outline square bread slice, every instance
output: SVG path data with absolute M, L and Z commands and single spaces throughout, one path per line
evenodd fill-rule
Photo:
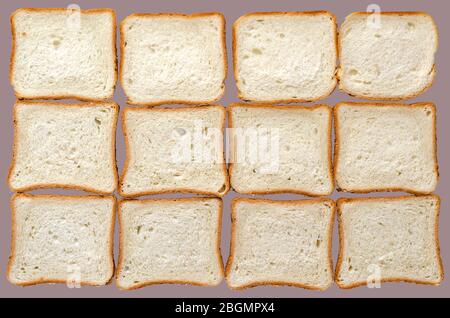
M 340 288 L 351 288 L 366 285 L 374 287 L 384 282 L 408 282 L 437 285 L 443 280 L 443 270 L 440 255 L 438 233 L 438 224 L 440 201 L 439 197 L 431 195 L 429 196 L 418 196 L 348 199 L 341 199 L 337 201 L 339 221 L 340 249 L 336 270 L 336 282 Z
M 203 286 L 216 286 L 223 280 L 223 266 L 220 249 L 222 208 L 222 200 L 215 198 L 184 198 L 182 199 L 128 200 L 120 202 L 119 209 L 120 238 L 119 261 L 116 278 L 116 284 L 121 289 L 135 289 L 154 284 L 189 284 Z
M 340 29 L 339 44 L 340 69 L 338 73 L 340 89 L 351 95 L 367 99 L 394 100 L 411 98 L 421 94 L 432 85 L 435 74 L 435 56 L 438 46 L 438 34 L 437 27 L 431 16 L 425 13 L 405 12 L 385 12 L 378 14 L 357 12 L 347 16 Z
M 207 106 L 205 107 L 177 108 L 158 109 L 132 108 L 125 109 L 122 119 L 123 129 L 127 151 L 125 166 L 121 178 L 119 190 L 121 195 L 125 197 L 133 197 L 142 195 L 171 192 L 187 192 L 223 196 L 229 189 L 228 175 L 224 155 L 223 138 L 226 114 L 224 107 L 220 106 Z
M 230 256 L 227 264 L 226 277 L 229 286 L 234 289 L 239 289 L 261 285 L 287 285 L 317 290 L 325 290 L 333 283 L 333 272 L 331 248 L 335 206 L 334 201 L 328 199 L 318 200 L 286 201 L 279 201 L 251 199 L 235 199 L 232 205 L 232 234 Z
M 11 248 L 11 254 L 7 271 L 7 277 L 12 284 L 23 286 L 47 283 L 66 283 L 71 286 L 84 285 L 105 285 L 111 280 L 114 271 L 113 244 L 116 202 L 114 197 L 37 195 L 17 194 L 11 200 L 13 222 Z
M 335 16 L 329 12 L 320 11 L 318 12 L 283 12 L 253 13 L 242 16 L 233 24 L 233 41 L 234 71 L 240 99 L 248 101 L 277 103 L 284 102 L 314 101 L 325 98 L 332 93 L 337 83 L 335 74 L 337 66 L 337 29 Z
M 332 168 L 332 153 L 331 138 L 332 112 L 329 106 L 323 105 L 313 107 L 291 106 L 269 106 L 236 104 L 229 107 L 230 144 L 231 152 L 230 173 L 231 185 L 236 192 L 247 194 L 262 194 L 286 192 L 304 194 L 314 196 L 323 196 L 331 194 L 334 188 Z
M 335 134 L 336 138 L 334 168 L 337 186 L 340 190 L 350 192 L 393 191 L 404 191 L 417 194 L 428 194 L 435 190 L 438 180 L 438 167 L 436 151 L 436 108 L 432 103 L 424 103 L 408 105 L 390 104 L 340 103 L 335 108 Z
M 82 100 L 97 101 L 110 99 L 113 95 L 117 79 L 115 15 L 114 11 L 110 9 L 92 9 L 88 10 L 60 9 L 18 9 L 11 16 L 11 26 L 13 38 L 13 46 L 11 60 L 10 79 L 16 95 L 19 99 L 61 99 L 74 98 Z
M 17 102 L 14 107 L 14 129 L 15 127 L 13 158 L 9 175 L 9 185 L 12 191 L 20 192 L 42 188 L 61 188 L 76 189 L 103 194 L 111 194 L 116 189 L 118 180 L 115 156 L 115 132 L 119 108 L 115 103 L 82 104 L 67 104 L 44 102 Z
M 120 26 L 121 38 L 121 64 L 120 79 L 129 104 L 138 104 L 151 106 L 161 104 L 209 104 L 219 100 L 224 92 L 224 84 L 227 72 L 227 65 L 225 39 L 225 20 L 223 15 L 219 13 L 202 13 L 193 15 L 175 14 L 132 14 L 122 21 Z

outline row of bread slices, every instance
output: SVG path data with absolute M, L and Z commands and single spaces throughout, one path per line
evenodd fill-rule
M 393 104 L 341 103 L 333 108 L 323 105 L 311 107 L 291 106 L 233 105 L 227 108 L 214 106 L 161 109 L 153 108 L 127 108 L 122 114 L 122 126 L 126 145 L 125 161 L 119 183 L 116 161 L 116 124 L 120 108 L 115 103 L 81 104 L 70 104 L 31 102 L 17 102 L 14 108 L 15 135 L 13 160 L 9 176 L 9 184 L 12 191 L 21 192 L 42 188 L 71 188 L 102 194 L 112 194 L 119 184 L 119 192 L 124 198 L 170 192 L 186 192 L 222 196 L 232 187 L 237 192 L 247 194 L 261 194 L 286 192 L 318 196 L 330 195 L 334 189 L 335 178 L 338 189 L 349 192 L 404 191 L 416 194 L 431 194 L 438 184 L 438 168 L 436 152 L 436 109 L 432 103 L 407 105 Z M 333 117 L 335 134 L 334 157 L 332 161 L 332 127 Z M 230 154 L 227 167 L 224 149 Z M 228 110 L 228 129 L 224 129 Z
M 267 284 L 296 286 L 310 289 L 325 290 L 335 281 L 340 288 L 350 288 L 363 285 L 378 287 L 381 282 L 401 281 L 437 285 L 444 279 L 438 237 L 439 197 L 431 195 L 356 199 L 341 199 L 337 201 L 339 226 L 340 250 L 335 272 L 333 275 L 332 238 L 335 209 L 335 202 L 329 199 L 286 201 L 236 199 L 232 205 L 232 237 L 227 268 L 224 272 L 221 252 L 222 200 L 215 198 L 196 198 L 141 200 L 127 200 L 119 202 L 119 249 L 118 264 L 115 274 L 117 286 L 122 289 L 136 289 L 147 285 L 172 283 L 217 286 L 225 276 L 230 288 L 237 289 Z M 7 275 L 11 283 L 24 286 L 42 283 L 65 283 L 73 285 L 103 285 L 110 282 L 114 274 L 113 242 L 116 204 L 115 197 L 30 195 L 20 194 L 12 198 L 13 218 L 13 234 L 10 260 Z
M 435 74 L 434 57 L 438 44 L 437 28 L 431 16 L 424 13 L 383 13 L 379 14 L 355 13 L 348 16 L 338 33 L 334 14 L 324 11 L 315 12 L 253 13 L 242 16 L 233 24 L 233 66 L 240 98 L 247 101 L 262 102 L 293 102 L 318 100 L 327 97 L 334 89 L 339 80 L 341 89 L 352 95 L 370 99 L 404 99 L 418 95 L 431 85 Z M 152 105 L 173 103 L 208 104 L 219 100 L 223 94 L 227 68 L 227 53 L 225 43 L 225 17 L 219 13 L 188 14 L 132 14 L 120 23 L 120 38 L 121 56 L 119 76 L 123 88 L 130 104 Z M 11 81 L 18 98 L 35 99 L 75 98 L 92 101 L 112 99 L 117 79 L 116 40 L 116 24 L 114 11 L 110 9 L 83 10 L 79 11 L 60 9 L 19 9 L 12 14 L 13 49 L 11 61 Z

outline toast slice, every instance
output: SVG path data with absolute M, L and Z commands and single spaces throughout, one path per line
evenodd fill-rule
M 413 12 L 384 12 L 377 14 L 358 12 L 347 16 L 340 29 L 339 46 L 340 68 L 338 73 L 340 89 L 351 95 L 366 99 L 395 100 L 411 98 L 421 94 L 432 85 L 435 74 L 435 56 L 438 46 L 438 34 L 437 27 L 431 16 L 425 13 Z
M 288 285 L 317 290 L 325 290 L 333 283 L 333 271 L 331 249 L 332 234 L 335 206 L 332 200 L 275 201 L 269 200 L 236 199 L 232 205 L 232 235 L 230 256 L 227 264 L 226 277 L 229 286 L 234 289 L 239 289 L 261 285 Z
M 114 271 L 113 244 L 116 202 L 114 197 L 37 195 L 18 194 L 13 197 L 11 202 L 13 223 L 12 228 L 11 254 L 7 271 L 8 280 L 13 284 L 23 286 L 47 283 L 66 283 L 70 286 L 75 287 L 81 285 L 105 285 L 111 280 Z
M 214 198 L 186 198 L 182 199 L 132 200 L 119 202 L 120 244 L 119 261 L 116 279 L 117 286 L 121 289 L 130 290 L 154 284 L 190 284 L 204 286 L 216 286 L 223 280 L 223 265 L 220 251 L 222 200 Z
M 76 189 L 103 194 L 110 194 L 116 189 L 118 180 L 115 156 L 115 132 L 119 107 L 113 103 L 83 104 L 67 104 L 43 102 L 19 102 L 14 105 L 14 122 L 15 132 L 13 158 L 9 175 L 9 185 L 12 191 L 20 192 L 42 188 L 63 188 Z
M 127 155 L 124 169 L 122 173 L 120 185 L 120 195 L 127 197 L 133 197 L 143 195 L 170 192 L 187 192 L 223 196 L 229 189 L 229 183 L 224 155 L 223 138 L 226 114 L 224 108 L 220 106 L 158 109 L 125 109 L 122 119 L 123 129 L 125 136 Z
M 229 117 L 231 153 L 230 173 L 231 185 L 236 192 L 248 194 L 262 194 L 286 192 L 304 194 L 314 196 L 322 196 L 331 194 L 334 187 L 331 154 L 332 149 L 331 141 L 332 112 L 329 106 L 321 105 L 313 107 L 289 106 L 269 106 L 236 104 L 229 107 Z
M 345 199 L 337 200 L 339 220 L 340 250 L 336 270 L 336 283 L 342 288 L 351 288 L 363 285 L 375 287 L 384 282 L 408 282 L 437 285 L 443 280 L 443 270 L 440 255 L 438 233 L 438 222 L 440 201 L 438 196 L 415 196 L 398 197 Z
M 389 104 L 341 103 L 335 107 L 335 157 L 334 164 L 337 187 L 343 191 L 354 192 L 389 191 L 403 191 L 419 194 L 428 194 L 435 190 L 438 180 L 438 167 L 436 151 L 436 109 L 432 103 L 424 103 L 408 105 Z
M 337 29 L 335 16 L 329 12 L 321 11 L 317 12 L 281 12 L 253 13 L 242 16 L 233 24 L 233 41 L 234 71 L 240 99 L 248 101 L 275 103 L 283 103 L 307 101 L 313 101 L 325 98 L 332 93 L 337 83 L 335 74 L 337 65 Z
M 16 95 L 20 99 L 65 99 L 72 98 L 91 101 L 100 101 L 110 99 L 113 95 L 117 79 L 115 12 L 110 9 L 92 9 L 88 10 L 60 9 L 22 9 L 15 10 L 11 17 L 11 25 L 13 40 L 13 46 L 11 58 L 10 79 Z
M 121 71 L 120 75 L 122 86 L 130 104 L 138 104 L 151 106 L 161 104 L 210 104 L 220 99 L 224 92 L 224 84 L 227 72 L 227 65 L 225 39 L 225 20 L 223 15 L 219 13 L 201 13 L 192 15 L 176 14 L 132 14 L 122 21 L 120 26 L 121 38 Z

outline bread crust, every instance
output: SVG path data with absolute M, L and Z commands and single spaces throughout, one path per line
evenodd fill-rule
M 394 108 L 398 107 L 409 108 L 420 108 L 427 106 L 432 109 L 433 121 L 433 152 L 435 171 L 437 177 L 436 184 L 439 182 L 439 170 L 437 154 L 437 145 L 436 122 L 436 107 L 434 103 L 430 102 L 423 102 L 411 104 L 395 104 L 391 103 L 387 104 L 364 102 L 359 103 L 353 102 L 343 102 L 336 104 L 333 110 L 334 114 L 335 133 L 334 156 L 334 177 L 338 191 L 354 193 L 386 192 L 405 192 L 417 195 L 425 195 L 430 194 L 435 190 L 429 191 L 417 191 L 417 190 L 399 187 L 383 188 L 375 188 L 377 187 L 369 188 L 349 189 L 340 187 L 337 173 L 339 166 L 340 142 L 341 137 L 340 134 L 340 130 L 338 112 L 339 107 L 346 105 L 357 107 L 369 107 L 373 106 L 378 107 L 389 107 Z
M 120 200 L 118 206 L 119 232 L 119 252 L 118 263 L 115 278 L 117 287 L 121 290 L 127 291 L 139 289 L 148 286 L 162 284 L 173 284 L 190 285 L 206 287 L 214 287 L 221 283 L 215 284 L 207 284 L 193 281 L 181 280 L 146 281 L 128 288 L 120 285 L 118 277 L 121 273 L 123 264 L 123 254 L 124 238 L 122 205 L 127 202 L 133 202 L 141 204 L 163 202 L 204 202 L 216 200 L 219 204 L 218 213 L 218 233 L 216 250 L 217 260 L 220 266 L 220 275 L 222 280 L 224 276 L 224 268 L 221 250 L 222 212 L 223 214 L 223 201 L 219 198 L 177 198 L 173 199 L 145 199 L 143 200 L 127 199 Z
M 334 14 L 329 11 L 322 10 L 322 11 L 289 12 L 257 12 L 249 13 L 239 17 L 232 25 L 232 50 L 233 68 L 234 76 L 239 98 L 245 102 L 249 102 L 261 104 L 276 104 L 285 103 L 314 102 L 326 98 L 333 93 L 338 83 L 337 75 L 339 54 L 338 45 L 338 29 L 336 17 Z M 330 91 L 323 95 L 317 98 L 305 99 L 288 99 L 266 100 L 260 100 L 248 98 L 243 94 L 239 88 L 238 78 L 237 53 L 237 28 L 240 22 L 246 18 L 258 16 L 269 16 L 267 15 L 280 16 L 286 15 L 295 16 L 300 16 L 307 15 L 311 16 L 320 15 L 328 15 L 332 19 L 334 27 L 335 41 L 336 59 L 335 63 L 334 84 Z
M 123 182 L 128 170 L 131 156 L 131 148 L 129 142 L 128 133 L 126 127 L 126 115 L 129 111 L 154 112 L 177 112 L 196 111 L 206 109 L 221 109 L 223 116 L 221 129 L 224 136 L 224 132 L 226 123 L 226 111 L 223 106 L 216 105 L 195 107 L 171 108 L 128 108 L 124 109 L 122 117 L 122 130 L 124 135 L 126 152 L 126 156 L 123 169 L 119 181 L 118 191 L 121 196 L 127 198 L 134 198 L 147 195 L 170 193 L 189 193 L 205 195 L 212 195 L 218 197 L 223 197 L 230 189 L 230 184 L 227 166 L 224 154 L 222 168 L 224 179 L 224 184 L 225 188 L 223 192 L 211 192 L 199 190 L 192 188 L 171 188 L 163 190 L 151 190 L 138 192 L 130 194 L 125 194 L 123 191 Z M 223 143 L 221 143 L 222 147 L 220 151 L 223 155 L 225 150 Z
M 361 281 L 346 285 L 341 283 L 338 278 L 340 273 L 345 251 L 344 246 L 345 233 L 343 225 L 343 217 L 342 204 L 349 202 L 356 202 L 379 201 L 383 202 L 395 200 L 401 201 L 405 199 L 410 200 L 419 200 L 423 198 L 433 198 L 437 200 L 437 203 L 435 215 L 435 232 L 434 230 L 436 252 L 440 275 L 440 279 L 437 283 L 415 279 L 401 277 L 385 278 L 380 279 L 380 283 L 391 282 L 402 282 L 437 286 L 444 280 L 444 272 L 441 254 L 440 253 L 439 230 L 440 199 L 439 195 L 428 195 L 426 196 L 405 196 L 383 197 L 359 198 L 341 198 L 337 200 L 338 229 L 339 235 L 339 246 L 338 259 L 336 265 L 334 281 L 340 289 L 349 289 L 367 285 L 367 281 Z
M 399 101 L 414 98 L 422 94 L 426 91 L 433 85 L 436 74 L 436 65 L 434 64 L 430 72 L 432 75 L 432 77 L 425 87 L 419 91 L 406 95 L 398 97 L 372 96 L 367 96 L 353 93 L 341 84 L 342 64 L 337 69 L 337 75 L 338 85 L 339 89 L 350 96 L 361 99 L 371 100 L 388 101 Z M 428 17 L 432 20 L 436 35 L 437 39 L 437 44 L 435 48 L 435 52 L 437 51 L 439 44 L 439 34 L 437 25 L 433 17 L 427 13 L 423 12 L 404 12 L 401 11 L 397 12 L 380 12 L 379 15 L 392 16 L 424 16 Z M 338 32 L 339 33 L 347 19 L 353 16 L 368 16 L 374 14 L 369 12 L 353 12 L 346 17 Z M 338 40 L 338 53 L 340 57 L 342 54 L 342 49 L 341 38 L 339 35 Z
M 110 100 L 113 96 L 117 85 L 118 76 L 117 71 L 118 66 L 117 60 L 116 35 L 116 14 L 114 10 L 109 8 L 102 8 L 100 9 L 83 9 L 79 12 L 83 14 L 111 13 L 112 17 L 113 39 L 112 43 L 113 57 L 113 63 L 115 68 L 114 77 L 114 83 L 112 93 L 108 96 L 104 98 L 89 98 L 78 95 L 49 95 L 45 96 L 39 95 L 25 95 L 19 94 L 14 88 L 15 97 L 20 100 L 31 99 L 49 99 L 53 100 L 68 99 L 75 99 L 88 102 L 102 102 Z M 9 80 L 14 89 L 13 81 L 13 75 L 16 46 L 16 36 L 14 19 L 15 15 L 19 12 L 59 12 L 74 11 L 74 9 L 62 8 L 19 8 L 10 15 L 10 20 L 12 36 L 12 48 L 10 60 L 9 75 Z
M 80 200 L 84 201 L 89 200 L 96 200 L 101 199 L 105 200 L 109 199 L 113 201 L 113 206 L 111 216 L 111 221 L 109 241 L 109 247 L 111 275 L 105 284 L 100 284 L 88 281 L 83 281 L 79 282 L 81 286 L 101 286 L 110 284 L 113 278 L 115 269 L 114 258 L 114 248 L 113 250 L 114 242 L 115 218 L 117 206 L 117 201 L 115 196 L 96 196 L 92 195 L 84 196 L 56 195 L 51 195 L 45 194 L 41 195 L 37 195 L 21 193 L 16 193 L 11 198 L 10 203 L 12 214 L 12 228 L 11 237 L 10 256 L 8 262 L 6 273 L 7 278 L 10 283 L 19 286 L 29 286 L 41 284 L 66 284 L 68 280 L 60 280 L 43 278 L 22 283 L 16 283 L 12 281 L 10 276 L 12 267 L 15 257 L 15 244 L 17 236 L 16 233 L 16 212 L 14 203 L 17 198 L 47 199 L 68 200 Z
M 236 205 L 241 202 L 252 203 L 272 204 L 277 205 L 302 205 L 318 203 L 329 203 L 331 208 L 330 218 L 330 222 L 328 230 L 328 251 L 329 271 L 333 273 L 332 241 L 332 237 L 334 224 L 334 218 L 336 207 L 335 202 L 331 199 L 318 199 L 296 200 L 282 200 L 260 199 L 236 198 L 232 200 L 231 209 L 231 225 L 232 223 L 230 246 L 230 251 L 226 266 L 225 277 L 228 287 L 234 290 L 241 290 L 258 286 L 270 285 L 277 286 L 287 286 L 303 288 L 310 290 L 323 291 L 329 288 L 332 283 L 324 288 L 312 285 L 289 282 L 290 281 L 264 281 L 251 283 L 236 287 L 231 286 L 228 279 L 234 261 L 237 236 L 237 232 L 236 227 L 237 223 L 236 210 Z
M 277 106 L 262 104 L 254 104 L 232 103 L 227 107 L 228 115 L 228 127 L 233 130 L 233 108 L 254 108 L 275 109 L 294 110 L 299 109 L 312 111 L 318 109 L 325 109 L 329 112 L 328 137 L 328 159 L 329 176 L 331 184 L 331 188 L 329 192 L 324 194 L 316 194 L 309 191 L 300 190 L 289 188 L 284 189 L 268 190 L 241 191 L 234 188 L 231 182 L 234 164 L 232 159 L 229 165 L 228 170 L 231 188 L 238 193 L 243 194 L 278 194 L 287 193 L 300 194 L 315 197 L 322 197 L 331 195 L 333 193 L 335 186 L 332 157 L 332 130 L 333 112 L 331 107 L 324 104 L 312 106 L 296 106 L 292 105 L 288 106 Z M 230 159 L 235 157 L 235 148 L 230 139 Z
M 54 183 L 38 184 L 26 187 L 16 188 L 12 186 L 11 182 L 12 174 L 15 168 L 17 155 L 17 148 L 20 128 L 17 119 L 17 104 L 25 105 L 31 107 L 38 105 L 51 106 L 57 106 L 58 108 L 67 107 L 71 107 L 88 108 L 94 106 L 101 106 L 102 103 L 99 104 L 95 103 L 76 103 L 66 104 L 55 102 L 20 101 L 17 101 L 14 106 L 13 113 L 14 139 L 13 137 L 13 155 L 8 174 L 7 183 L 12 192 L 24 192 L 39 189 L 48 189 L 55 188 L 79 190 L 103 195 L 111 194 L 117 189 L 118 179 L 118 173 L 116 161 L 116 131 L 119 112 L 119 106 L 113 102 L 103 102 L 103 104 L 110 106 L 115 109 L 115 115 L 113 119 L 113 126 L 111 131 L 112 139 L 110 147 L 111 155 L 111 165 L 113 168 L 115 186 L 112 191 L 100 191 L 94 188 L 68 184 L 58 184 Z
M 219 101 L 223 96 L 225 92 L 225 82 L 227 77 L 228 69 L 226 39 L 226 21 L 224 15 L 219 12 L 207 12 L 203 13 L 184 14 L 178 13 L 135 13 L 128 15 L 125 19 L 121 21 L 119 29 L 120 33 L 120 52 L 121 50 L 119 76 L 121 85 L 127 100 L 127 104 L 132 105 L 151 107 L 166 104 L 205 105 L 211 105 Z M 124 25 L 127 19 L 134 17 L 147 18 L 162 17 L 160 16 L 192 19 L 203 17 L 216 16 L 220 18 L 221 22 L 222 34 L 221 39 L 224 68 L 224 76 L 222 80 L 222 92 L 215 98 L 210 100 L 200 101 L 170 99 L 143 103 L 134 101 L 127 92 L 123 84 L 123 66 L 125 57 Z

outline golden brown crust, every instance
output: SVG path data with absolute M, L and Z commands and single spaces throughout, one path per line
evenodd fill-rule
M 437 177 L 436 184 L 439 182 L 439 170 L 437 154 L 436 116 L 436 107 L 434 103 L 430 102 L 425 102 L 410 104 L 397 104 L 389 103 L 389 104 L 373 103 L 341 102 L 341 103 L 336 104 L 333 110 L 334 114 L 335 133 L 334 156 L 334 177 L 338 191 L 356 193 L 385 192 L 405 192 L 418 195 L 425 195 L 430 194 L 434 191 L 419 191 L 411 189 L 398 187 L 384 188 L 368 188 L 354 189 L 342 188 L 339 184 L 337 171 L 339 168 L 340 138 L 340 131 L 338 111 L 339 108 L 346 105 L 354 107 L 390 107 L 394 108 L 398 107 L 409 108 L 416 108 L 431 107 L 433 118 L 433 141 L 434 139 L 433 148 L 434 164 Z
M 24 192 L 39 189 L 50 189 L 55 188 L 80 190 L 82 191 L 105 195 L 111 194 L 116 190 L 119 178 L 116 161 L 116 131 L 119 112 L 119 106 L 113 102 L 91 103 L 78 103 L 66 104 L 55 102 L 20 101 L 19 101 L 14 104 L 13 115 L 14 136 L 13 141 L 13 156 L 9 170 L 7 183 L 10 189 L 14 192 Z M 11 182 L 12 174 L 16 165 L 17 149 L 19 134 L 19 127 L 17 119 L 17 110 L 18 104 L 32 107 L 35 106 L 57 106 L 58 108 L 67 107 L 73 107 L 86 108 L 94 106 L 100 106 L 104 105 L 112 107 L 115 111 L 115 115 L 112 121 L 113 125 L 111 131 L 112 135 L 110 149 L 111 147 L 111 165 L 113 168 L 115 186 L 112 191 L 99 191 L 98 189 L 82 186 L 67 184 L 56 184 L 52 183 L 42 184 L 36 184 L 28 187 L 16 188 L 12 186 Z
M 123 91 L 127 99 L 127 104 L 134 105 L 151 107 L 166 104 L 168 105 L 173 104 L 198 105 L 210 105 L 219 101 L 223 96 L 225 92 L 225 83 L 228 71 L 226 39 L 226 21 L 224 15 L 219 12 L 210 12 L 206 13 L 195 13 L 191 14 L 171 13 L 135 13 L 128 16 L 120 22 L 120 49 L 121 51 L 119 76 Z M 222 90 L 221 94 L 212 100 L 200 101 L 178 100 L 163 100 L 145 103 L 138 102 L 134 102 L 127 92 L 123 84 L 123 67 L 125 56 L 124 25 L 128 18 L 137 17 L 144 18 L 159 17 L 161 16 L 194 19 L 199 17 L 218 16 L 221 20 L 222 35 L 221 40 L 223 49 L 224 77 L 222 81 Z
M 338 83 L 337 73 L 339 53 L 338 46 L 338 30 L 336 16 L 332 13 L 328 11 L 307 11 L 303 12 L 257 12 L 245 14 L 237 19 L 232 26 L 232 47 L 233 69 L 239 99 L 248 102 L 252 102 L 260 104 L 274 104 L 287 103 L 312 102 L 324 99 L 333 93 Z M 291 15 L 297 16 L 300 15 L 329 15 L 333 22 L 334 26 L 336 56 L 335 66 L 334 86 L 324 95 L 314 99 L 290 99 L 268 100 L 259 100 L 248 98 L 243 94 L 239 88 L 238 78 L 237 55 L 237 28 L 240 21 L 248 17 L 261 16 L 266 16 L 268 15 L 276 16 Z
M 140 283 L 127 288 L 120 285 L 118 277 L 120 276 L 123 264 L 123 252 L 122 247 L 124 246 L 123 223 L 122 205 L 127 202 L 133 202 L 141 204 L 164 202 L 203 202 L 215 200 L 219 202 L 218 217 L 218 233 L 216 250 L 217 260 L 220 265 L 220 274 L 223 280 L 224 274 L 224 268 L 221 251 L 221 237 L 222 223 L 223 201 L 219 198 L 178 198 L 174 199 L 161 199 L 127 200 L 127 199 L 119 201 L 118 216 L 119 214 L 119 253 L 117 269 L 115 277 L 117 287 L 121 290 L 133 290 L 152 285 L 163 284 L 173 284 L 190 285 L 208 287 L 212 287 L 217 286 L 193 281 L 179 280 L 172 280 L 150 281 Z
M 114 83 L 112 93 L 105 98 L 87 98 L 83 96 L 75 95 L 52 95 L 47 96 L 35 95 L 26 96 L 20 94 L 14 89 L 15 96 L 19 99 L 50 99 L 54 100 L 65 99 L 75 99 L 88 102 L 101 102 L 109 100 L 113 97 L 118 78 L 117 69 L 117 60 L 116 37 L 116 14 L 113 9 L 105 8 L 100 9 L 92 9 L 80 10 L 81 14 L 112 13 L 113 31 L 112 43 L 113 55 L 113 63 L 115 68 Z M 13 86 L 13 73 L 16 45 L 16 37 L 14 19 L 15 15 L 19 12 L 27 11 L 30 12 L 55 12 L 70 11 L 75 9 L 63 8 L 19 8 L 10 15 L 10 20 L 12 35 L 12 48 L 10 60 L 9 75 L 9 79 L 12 86 Z
M 227 166 L 224 154 L 223 157 L 223 163 L 222 168 L 225 181 L 225 188 L 223 192 L 209 192 L 191 188 L 173 188 L 162 190 L 151 190 L 138 192 L 130 194 L 123 193 L 123 182 L 128 170 L 131 156 L 131 152 L 126 124 L 126 114 L 131 111 L 132 112 L 138 111 L 145 112 L 176 112 L 197 111 L 205 109 L 219 109 L 223 112 L 222 127 L 221 126 L 222 136 L 225 129 L 226 121 L 226 111 L 223 106 L 215 105 L 211 106 L 194 107 L 174 108 L 125 108 L 122 117 L 122 130 L 124 135 L 126 152 L 126 156 L 122 173 L 120 177 L 118 191 L 121 196 L 128 198 L 135 198 L 141 196 L 156 194 L 173 193 L 189 193 L 205 195 L 211 195 L 219 197 L 223 197 L 230 189 L 230 184 Z M 220 151 L 223 155 L 225 150 L 222 142 L 221 144 L 222 148 Z
M 438 264 L 440 273 L 440 279 L 437 283 L 433 282 L 401 277 L 385 278 L 380 278 L 380 283 L 391 282 L 402 282 L 437 286 L 444 280 L 444 272 L 442 260 L 440 252 L 439 233 L 440 196 L 436 195 L 428 195 L 426 196 L 406 196 L 384 197 L 358 198 L 341 198 L 337 200 L 338 227 L 339 235 L 339 245 L 338 258 L 335 271 L 334 280 L 338 287 L 342 289 L 349 289 L 367 285 L 367 282 L 361 281 L 346 285 L 341 282 L 338 278 L 340 274 L 345 252 L 344 245 L 345 233 L 343 225 L 343 216 L 342 205 L 348 202 L 356 202 L 379 201 L 384 202 L 388 201 L 417 200 L 421 200 L 424 198 L 432 198 L 437 200 L 435 219 L 435 245 Z
M 333 112 L 330 106 L 323 104 L 324 105 L 306 106 L 296 106 L 292 105 L 286 106 L 277 106 L 261 104 L 246 104 L 234 103 L 227 106 L 228 116 L 228 127 L 233 130 L 233 108 L 257 108 L 289 110 L 308 110 L 325 109 L 329 112 L 328 139 L 328 162 L 330 182 L 332 186 L 328 193 L 319 195 L 308 191 L 288 188 L 284 189 L 268 190 L 264 190 L 242 191 L 238 190 L 231 184 L 231 188 L 238 193 L 243 194 L 275 194 L 288 193 L 299 194 L 316 197 L 328 196 L 333 193 L 335 183 L 334 178 L 332 156 L 332 122 Z M 229 164 L 228 171 L 229 178 L 231 183 L 235 154 L 234 146 L 231 138 L 230 143 L 230 156 L 231 160 Z
M 341 64 L 337 69 L 337 77 L 339 89 L 340 90 L 346 93 L 350 96 L 361 99 L 371 100 L 390 101 L 399 101 L 414 98 L 422 94 L 430 88 L 433 84 L 436 74 L 436 67 L 434 63 L 431 73 L 433 76 L 429 83 L 421 90 L 411 94 L 399 97 L 371 96 L 356 94 L 352 92 L 345 87 L 341 85 L 341 76 L 342 68 Z M 414 16 L 412 15 L 425 16 L 431 18 L 436 33 L 437 39 L 437 44 L 435 49 L 437 50 L 438 46 L 439 38 L 439 34 L 438 30 L 437 25 L 433 17 L 427 13 L 423 12 L 381 12 L 378 14 L 389 16 L 389 15 L 398 16 Z M 341 28 L 348 18 L 359 15 L 366 16 L 374 14 L 370 12 L 353 12 L 346 17 L 344 22 L 341 26 Z M 342 55 L 341 37 L 338 37 L 338 56 Z M 340 31 L 339 29 L 338 35 Z
M 113 196 L 96 196 L 92 195 L 84 196 L 56 195 L 49 195 L 45 194 L 41 195 L 37 195 L 21 193 L 16 193 L 11 198 L 10 202 L 12 222 L 11 242 L 10 253 L 6 273 L 7 278 L 10 283 L 19 286 L 29 286 L 41 284 L 66 284 L 68 280 L 61 280 L 41 278 L 41 279 L 20 283 L 13 282 L 10 275 L 15 256 L 15 243 L 17 238 L 16 233 L 16 215 L 15 202 L 17 198 L 46 199 L 69 200 L 80 200 L 84 201 L 89 200 L 97 200 L 101 199 L 106 200 L 111 199 L 113 202 L 111 217 L 111 225 L 109 243 L 111 276 L 106 284 L 100 284 L 87 281 L 83 281 L 79 282 L 81 286 L 101 286 L 110 284 L 114 275 L 115 266 L 114 261 L 114 253 L 113 251 L 114 239 L 115 217 L 117 205 L 117 199 Z
M 318 199 L 298 200 L 284 201 L 280 200 L 262 199 L 235 198 L 232 202 L 231 207 L 231 225 L 232 223 L 230 246 L 230 254 L 226 265 L 225 276 L 229 289 L 230 288 L 234 290 L 241 290 L 258 286 L 270 285 L 277 286 L 289 286 L 302 288 L 312 290 L 323 291 L 329 288 L 331 284 L 325 288 L 315 286 L 306 284 L 295 283 L 287 281 L 264 281 L 251 283 L 237 287 L 231 286 L 228 280 L 234 260 L 235 254 L 235 247 L 237 239 L 237 232 L 236 227 L 237 223 L 236 210 L 236 205 L 241 202 L 254 203 L 281 205 L 302 205 L 318 203 L 327 203 L 331 205 L 330 221 L 328 231 L 328 250 L 329 272 L 333 273 L 332 241 L 332 236 L 334 224 L 334 218 L 336 207 L 335 202 L 331 199 Z

